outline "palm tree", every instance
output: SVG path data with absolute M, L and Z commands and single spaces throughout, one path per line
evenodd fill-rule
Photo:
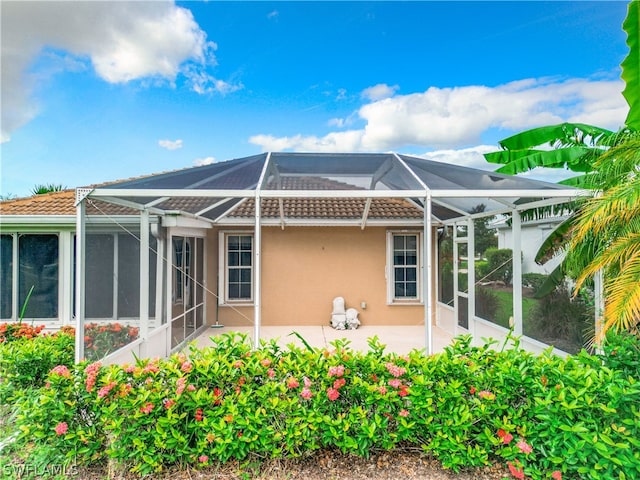
M 582 204 L 576 218 L 565 261 L 570 271 L 580 272 L 576 280 L 576 290 L 599 271 L 603 270 L 605 299 L 604 321 L 596 341 L 600 341 L 608 330 L 620 331 L 625 330 L 639 335 L 640 322 L 640 137 L 634 137 L 614 147 L 603 154 L 595 164 L 598 173 L 589 178 L 596 195 Z
M 585 124 L 571 123 L 541 127 L 519 133 L 500 142 L 503 150 L 485 155 L 487 161 L 504 165 L 497 172 L 515 174 L 541 167 L 566 169 L 583 174 L 560 183 L 593 189 L 596 197 L 563 206 L 570 213 L 578 212 L 561 224 L 543 244 L 536 255 L 536 262 L 544 263 L 559 251 L 568 251 L 568 255 L 538 291 L 537 296 L 542 296 L 554 290 L 567 274 L 577 279 L 575 292 L 601 268 L 604 272 L 604 289 L 607 296 L 604 315 L 605 320 L 597 341 L 610 329 L 637 331 L 640 314 L 640 234 L 638 212 L 640 205 L 640 189 L 638 182 L 640 154 L 636 153 L 640 145 L 640 2 L 632 0 L 622 29 L 627 33 L 628 54 L 621 65 L 625 88 L 622 93 L 630 108 L 623 128 L 616 132 Z M 526 213 L 531 217 L 550 214 L 549 209 Z
M 37 195 L 49 193 L 62 191 L 66 189 L 66 187 L 60 184 L 37 184 L 32 190 L 32 195 Z

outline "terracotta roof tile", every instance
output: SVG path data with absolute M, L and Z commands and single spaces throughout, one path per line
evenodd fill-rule
M 75 199 L 75 190 L 64 190 L 62 191 L 36 195 L 30 197 L 7 200 L 0 202 L 0 215 L 6 215 L 25 216 L 29 215 L 36 216 L 76 216 Z M 132 215 L 137 213 L 136 210 L 103 202 L 93 200 L 87 206 L 87 213 L 91 215 L 98 215 L 102 214 L 115 215 Z

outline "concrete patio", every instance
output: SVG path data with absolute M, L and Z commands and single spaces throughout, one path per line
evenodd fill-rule
M 278 344 L 283 347 L 292 343 L 300 347 L 304 346 L 297 336 L 291 334 L 296 331 L 311 347 L 330 348 L 330 343 L 337 339 L 346 339 L 350 341 L 349 345 L 353 350 L 364 351 L 368 350 L 367 340 L 372 337 L 377 336 L 382 344 L 386 344 L 386 351 L 401 354 L 405 354 L 415 349 L 425 350 L 425 325 L 407 326 L 362 326 L 356 330 L 336 330 L 328 326 L 262 326 L 260 337 L 265 340 L 278 339 Z M 195 341 L 198 347 L 212 346 L 211 337 L 225 333 L 234 332 L 246 333 L 249 339 L 253 339 L 254 329 L 250 326 L 242 327 L 211 327 L 204 331 Z M 451 343 L 453 337 L 437 326 L 433 326 L 433 353 L 442 352 L 445 347 Z

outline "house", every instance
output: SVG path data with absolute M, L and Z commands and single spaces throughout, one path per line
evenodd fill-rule
M 424 325 L 428 351 L 431 325 L 436 322 L 454 333 L 475 330 L 473 292 L 457 282 L 453 302 L 440 302 L 437 242 L 438 230 L 454 228 L 456 234 L 455 245 L 473 247 L 473 217 L 501 214 L 514 216 L 513 228 L 518 229 L 520 210 L 564 202 L 581 192 L 571 188 L 392 153 L 328 154 L 304 153 L 266 153 L 233 160 L 24 199 L 11 200 L 0 203 L 2 289 L 1 320 L 16 320 L 30 288 L 35 286 L 25 316 L 53 327 L 72 322 L 81 329 L 88 322 L 118 322 L 139 326 L 140 336 L 129 347 L 137 355 L 166 355 L 211 324 L 253 325 L 257 342 L 261 325 L 320 325 L 329 323 L 333 298 L 343 296 L 348 306 L 358 308 L 362 324 Z M 483 214 L 471 213 L 478 204 L 486 205 Z M 84 347 L 79 339 L 76 356 L 82 359 Z M 516 325 L 522 322 L 515 307 Z

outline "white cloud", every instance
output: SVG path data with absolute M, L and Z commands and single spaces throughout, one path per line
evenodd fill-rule
M 278 138 L 268 135 L 255 135 L 249 140 L 267 150 L 273 150 L 272 146 L 279 146 L 278 150 L 305 150 L 311 148 L 321 151 L 374 151 L 396 150 L 408 146 L 419 146 L 437 149 L 460 148 L 481 143 L 482 133 L 495 128 L 514 132 L 538 126 L 568 121 L 589 123 L 614 130 L 623 124 L 628 108 L 621 93 L 624 84 L 620 81 L 577 79 L 561 81 L 543 78 L 517 81 L 495 87 L 475 86 L 448 88 L 432 87 L 423 92 L 390 97 L 364 104 L 356 113 L 365 123 L 364 129 L 345 132 L 331 132 L 323 137 L 298 135 Z M 331 126 L 343 126 L 338 119 L 334 119 Z
M 202 158 L 198 158 L 193 161 L 193 165 L 196 166 L 202 166 L 212 164 L 216 162 L 216 161 L 215 157 L 209 156 L 208 157 Z
M 165 139 L 163 139 L 158 141 L 159 146 L 168 150 L 174 150 L 182 148 L 183 144 L 183 143 L 182 139 L 178 139 L 174 141 Z
M 11 132 L 28 122 L 38 113 L 38 105 L 31 95 L 38 82 L 46 80 L 44 73 L 28 71 L 43 50 L 65 52 L 67 58 L 86 64 L 90 62 L 98 76 L 108 83 L 120 83 L 143 79 L 159 79 L 172 84 L 188 63 L 195 64 L 202 70 L 216 63 L 212 54 L 216 47 L 214 43 L 207 41 L 206 34 L 195 21 L 190 11 L 171 2 L 72 2 L 57 1 L 53 2 L 4 2 L 2 8 L 2 140 L 9 140 Z M 60 61 L 59 68 L 68 70 Z
M 216 78 L 204 71 L 195 69 L 190 69 L 185 72 L 185 74 L 190 80 L 194 91 L 199 94 L 207 94 L 218 93 L 224 96 L 225 95 L 244 88 L 244 86 L 240 83 L 236 84 L 232 84 Z
M 362 91 L 361 96 L 366 99 L 370 101 L 376 101 L 391 97 L 392 97 L 399 88 L 399 85 L 390 86 L 386 84 L 378 84 Z
M 267 14 L 267 18 L 270 20 L 275 19 L 277 19 L 279 15 L 279 11 L 275 10 L 273 10 Z

